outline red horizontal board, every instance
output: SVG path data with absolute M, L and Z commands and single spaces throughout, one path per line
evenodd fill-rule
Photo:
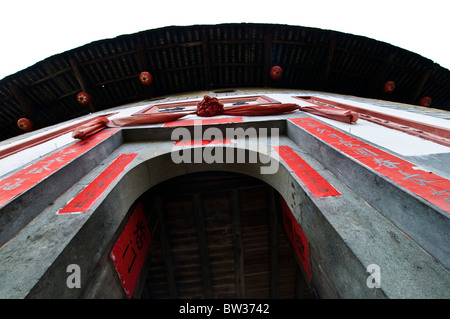
M 88 211 L 100 196 L 125 168 L 129 164 L 130 164 L 137 155 L 137 153 L 130 154 L 122 154 L 112 163 L 96 178 L 75 197 L 63 208 L 57 214 L 79 213 Z
M 230 139 L 215 139 L 213 140 L 183 140 L 174 142 L 174 146 L 188 146 L 203 145 L 207 145 L 226 144 L 232 144 L 232 140 Z
M 120 129 L 107 129 L 109 130 L 104 130 L 82 141 L 80 141 L 64 148 L 25 168 L 0 181 L 0 206 L 4 205 L 18 195 L 26 191 L 64 166 L 76 158 L 117 132 Z
M 149 230 L 142 205 L 139 201 L 125 227 L 111 251 L 110 256 L 125 292 L 128 298 L 132 298 L 142 268 L 144 264 L 151 241 L 151 234 Z
M 341 132 L 312 118 L 297 118 L 289 120 L 334 147 L 363 164 L 390 179 L 394 182 L 440 208 L 450 214 L 450 180 L 435 174 L 418 169 L 416 165 L 409 162 L 366 143 L 358 139 Z
M 280 146 L 278 147 L 273 147 L 277 152 L 280 156 L 288 165 L 305 185 L 313 194 L 316 197 L 321 197 L 340 196 L 341 194 L 327 181 L 305 161 L 298 155 L 288 146 Z
M 311 282 L 311 270 L 309 249 L 309 245 L 308 240 L 301 227 L 296 220 L 284 199 L 280 195 L 282 210 L 283 224 L 287 237 L 288 237 L 297 257 L 309 279 Z
M 232 118 L 216 118 L 197 120 L 191 120 L 177 121 L 167 122 L 163 125 L 164 127 L 183 126 L 204 125 L 219 124 L 230 123 L 243 122 L 243 118 L 239 117 L 234 117 Z

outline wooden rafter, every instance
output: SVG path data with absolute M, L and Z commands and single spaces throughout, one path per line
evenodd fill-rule
M 171 298 L 178 298 L 178 294 L 175 275 L 174 266 L 172 255 L 169 242 L 169 237 L 164 209 L 163 204 L 161 197 L 154 197 L 153 200 L 154 206 L 158 216 L 158 220 L 160 227 L 160 240 L 163 253 L 164 257 L 164 261 L 166 266 L 166 272 L 169 288 L 169 293 Z
M 146 51 L 144 45 L 141 43 L 137 43 L 136 48 L 138 59 L 138 63 L 140 70 L 147 70 L 148 68 L 148 60 L 146 55 Z
M 209 55 L 208 42 L 206 35 L 207 34 L 203 34 L 202 37 L 202 42 L 201 40 L 202 46 L 203 64 L 205 75 L 205 87 L 208 91 L 214 84 L 210 82 L 212 78 L 211 75 L 211 67 Z
M 417 103 L 417 101 L 419 97 L 422 93 L 424 87 L 427 81 L 430 76 L 434 71 L 436 67 L 436 65 L 433 65 L 433 67 L 429 68 L 423 75 L 415 90 L 413 92 L 410 99 L 410 103 L 413 104 Z
M 269 215 L 269 221 L 270 259 L 270 297 L 273 299 L 279 299 L 279 294 L 278 286 L 279 278 L 278 252 L 278 224 L 277 209 L 277 205 L 275 197 L 275 192 L 273 188 L 270 188 L 269 193 L 269 207 L 268 211 Z
M 242 239 L 242 227 L 240 203 L 239 193 L 237 189 L 231 191 L 232 214 L 233 236 L 234 254 L 235 276 L 235 289 L 236 299 L 241 299 L 245 298 L 245 288 L 244 265 L 244 253 Z
M 305 297 L 304 296 L 306 285 L 302 271 L 302 270 L 298 264 L 297 269 L 295 284 L 295 295 L 296 299 L 302 299 Z
M 87 87 L 84 79 L 81 73 L 78 63 L 74 58 L 70 57 L 69 60 L 76 78 L 80 86 L 82 91 L 87 92 L 88 92 L 88 88 Z M 91 112 L 95 112 L 95 108 L 92 102 L 90 102 L 89 105 Z
M 326 56 L 325 66 L 320 86 L 321 86 L 322 90 L 326 90 L 328 83 L 329 74 L 330 72 L 334 54 L 335 49 L 336 45 L 336 38 L 335 40 L 334 38 L 330 40 L 327 57 Z
M 271 67 L 272 59 L 272 35 L 273 34 L 269 33 L 264 35 L 264 59 L 263 74 L 267 76 L 262 77 L 264 78 L 264 84 L 262 84 L 266 87 L 269 86 L 269 77 L 268 75 Z
M 138 59 L 138 63 L 140 71 L 150 71 L 149 69 L 149 65 L 145 45 L 140 42 L 139 41 L 136 45 L 136 50 Z M 144 94 L 145 99 L 149 98 L 152 94 L 150 93 L 150 89 L 148 86 L 144 86 L 143 88 Z M 135 77 L 135 75 L 131 75 L 127 78 Z
M 394 58 L 394 54 L 390 53 L 387 57 L 387 58 L 383 60 L 374 77 L 373 78 L 372 85 L 370 89 L 369 94 L 371 96 L 378 96 L 377 92 L 381 92 L 382 90 L 383 82 L 384 80 L 388 80 L 390 79 L 386 79 L 389 68 L 391 65 Z
M 210 266 L 208 248 L 208 244 L 206 232 L 206 227 L 204 214 L 202 202 L 201 197 L 199 193 L 195 193 L 193 196 L 194 210 L 197 232 L 197 237 L 199 248 L 199 252 L 202 272 L 204 295 L 205 298 L 209 299 L 213 298 L 213 293 L 211 273 Z
M 32 106 L 28 99 L 25 95 L 22 89 L 20 89 L 17 85 L 12 83 L 11 85 L 10 83 L 10 90 L 13 95 L 16 99 L 26 114 L 33 123 L 36 123 L 36 120 L 33 107 Z

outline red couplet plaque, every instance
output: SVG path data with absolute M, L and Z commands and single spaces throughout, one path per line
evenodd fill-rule
M 305 185 L 312 193 L 315 197 L 319 197 L 340 196 L 341 194 L 327 181 L 305 161 L 298 155 L 288 146 L 279 146 L 277 147 L 273 147 L 281 157 Z
M 450 214 L 450 180 L 437 175 L 423 170 L 411 163 L 346 134 L 320 122 L 311 118 L 292 118 L 290 121 L 332 146 L 370 168 L 376 171 L 390 179 L 394 182 L 442 209 Z
M 125 169 L 128 164 L 130 164 L 137 155 L 137 153 L 130 154 L 122 154 L 112 163 L 96 178 L 76 196 L 63 208 L 57 214 L 80 213 L 88 211 L 100 196 L 119 175 Z
M 82 141 L 70 145 L 19 171 L 0 181 L 0 207 L 4 205 L 18 195 L 26 191 L 36 184 L 40 182 L 79 156 L 86 152 L 118 131 L 120 129 L 107 129 L 109 130 L 104 130 Z
M 142 268 L 151 242 L 151 234 L 147 224 L 142 205 L 139 201 L 124 229 L 115 244 L 110 254 L 110 256 L 125 292 L 128 298 L 132 298 Z
M 283 225 L 287 236 L 288 237 L 297 257 L 309 279 L 311 282 L 311 268 L 309 254 L 309 247 L 308 240 L 302 229 L 298 223 L 293 215 L 284 199 L 280 196 L 281 203 L 282 209 Z

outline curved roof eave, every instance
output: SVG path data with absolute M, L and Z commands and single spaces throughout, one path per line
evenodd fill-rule
M 0 141 L 23 133 L 17 126 L 17 119 L 28 116 L 34 123 L 36 128 L 42 128 L 96 111 L 135 101 L 182 92 L 221 89 L 231 87 L 269 87 L 321 91 L 394 101 L 399 103 L 416 104 L 422 96 L 431 96 L 433 108 L 450 110 L 450 71 L 422 56 L 386 43 L 365 37 L 335 31 L 299 26 L 273 24 L 234 23 L 213 25 L 171 26 L 96 41 L 50 57 L 12 75 L 0 80 Z M 144 69 L 153 75 L 153 83 L 146 87 L 140 83 L 138 76 Z M 275 65 L 283 67 L 283 77 L 278 80 L 271 80 L 268 70 Z M 80 91 L 88 91 L 93 101 L 87 105 L 78 104 L 76 97 Z M 396 89 L 390 94 L 384 93 L 382 87 L 387 80 L 396 82 Z

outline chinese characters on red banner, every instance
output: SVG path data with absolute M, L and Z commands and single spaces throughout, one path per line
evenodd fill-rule
M 280 196 L 281 203 L 282 209 L 282 214 L 283 224 L 286 234 L 289 239 L 298 259 L 307 275 L 309 280 L 311 281 L 311 268 L 309 254 L 309 248 L 308 241 L 302 229 L 298 223 L 293 215 L 284 199 Z
M 75 197 L 63 208 L 57 214 L 78 213 L 88 211 L 96 201 L 107 188 L 119 175 L 125 169 L 128 164 L 130 164 L 137 155 L 137 153 L 130 154 L 122 154 L 112 163 L 96 178 Z
M 419 169 L 413 164 L 379 149 L 353 137 L 339 131 L 311 118 L 294 118 L 289 120 L 330 145 L 336 148 L 363 164 L 385 176 L 401 186 L 412 192 L 445 211 L 450 214 L 450 181 L 433 173 L 424 171 Z
M 151 236 L 143 209 L 142 204 L 139 202 L 133 212 L 124 229 L 120 235 L 111 252 L 110 256 L 125 292 L 128 298 L 132 298 L 142 268 L 144 264 L 151 241 Z
M 316 171 L 308 164 L 288 146 L 280 146 L 278 147 L 273 147 L 277 152 L 305 185 L 313 194 L 315 197 L 319 197 L 340 196 L 341 194 L 329 183 Z
M 19 171 L 0 181 L 0 206 L 4 205 L 18 195 L 26 191 L 67 164 L 93 147 L 106 139 L 118 131 L 118 129 L 108 129 L 100 132 L 92 136 L 87 139 L 68 146 L 57 152 Z

